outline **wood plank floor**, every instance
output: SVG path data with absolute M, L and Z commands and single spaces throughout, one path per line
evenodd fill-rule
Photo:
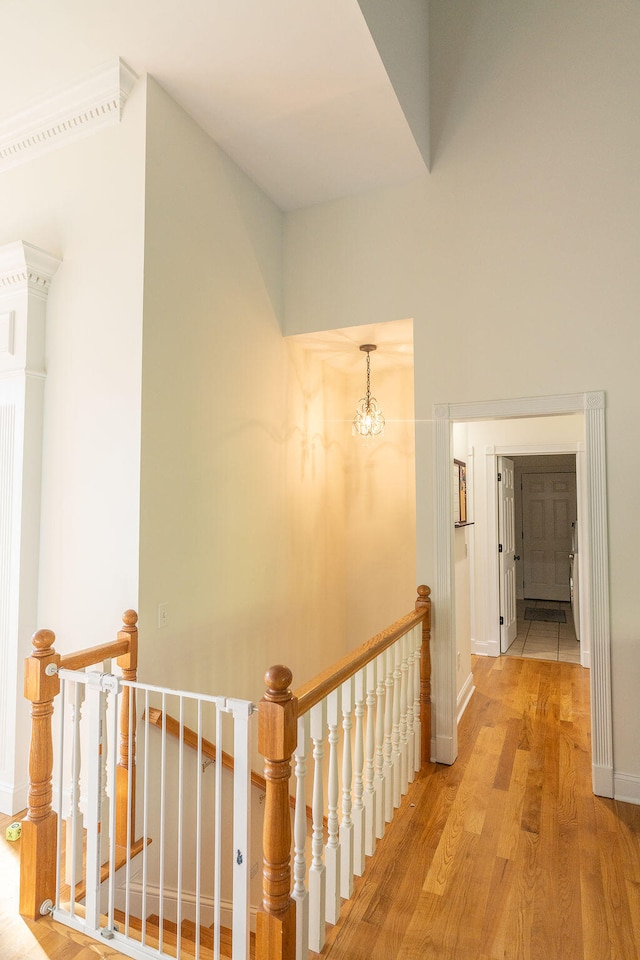
M 460 725 L 460 757 L 452 767 L 434 766 L 413 785 L 351 902 L 344 905 L 341 922 L 330 931 L 323 955 L 333 960 L 580 960 L 640 960 L 640 807 L 594 797 L 591 791 L 589 728 L 589 673 L 578 665 L 501 657 L 473 659 L 476 690 Z
M 330 931 L 323 956 L 335 960 L 564 960 L 640 960 L 640 807 L 596 798 L 591 793 L 589 741 L 589 674 L 576 664 L 504 658 L 473 658 L 476 690 L 460 726 L 460 757 L 452 767 L 432 766 L 412 787 L 363 879 L 356 883 L 356 895 L 343 909 L 341 922 Z M 107 945 L 88 940 L 45 917 L 33 924 L 18 917 L 18 846 L 3 839 L 10 818 L 0 818 L 0 960 L 108 960 L 121 955 Z

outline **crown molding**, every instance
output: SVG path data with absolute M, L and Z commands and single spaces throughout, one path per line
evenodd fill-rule
M 102 128 L 119 123 L 125 103 L 138 76 L 122 59 L 118 58 L 97 69 L 83 80 L 27 107 L 20 112 L 0 122 L 0 172 L 28 161 L 35 157 L 93 133 Z

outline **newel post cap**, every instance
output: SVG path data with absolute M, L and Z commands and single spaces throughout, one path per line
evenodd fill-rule
M 269 668 L 265 675 L 266 692 L 259 704 L 258 733 L 258 750 L 267 759 L 276 761 L 289 760 L 297 742 L 297 699 L 291 693 L 290 686 L 293 676 L 291 670 L 283 665 L 276 665 Z
M 43 629 L 36 632 L 32 638 L 33 651 L 31 655 L 24 660 L 24 694 L 25 698 L 35 703 L 53 700 L 60 690 L 60 681 L 56 671 L 51 675 L 47 673 L 47 668 L 51 663 L 59 665 L 60 657 L 54 650 L 55 635 L 52 630 Z

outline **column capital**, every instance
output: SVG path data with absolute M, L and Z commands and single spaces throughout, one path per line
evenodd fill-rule
M 44 375 L 45 347 L 45 307 L 52 279 L 60 263 L 59 259 L 39 248 L 23 241 L 16 241 L 0 247 L 0 374 L 32 373 L 38 375 Z

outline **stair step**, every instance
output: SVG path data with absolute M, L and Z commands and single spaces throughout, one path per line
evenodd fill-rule
M 195 922 L 185 919 L 181 925 L 180 948 L 181 956 L 189 958 L 195 957 L 196 931 Z M 163 923 L 162 951 L 174 957 L 177 953 L 178 929 L 176 922 L 165 919 Z M 160 920 L 157 914 L 147 916 L 145 931 L 145 943 L 154 948 L 159 949 L 160 943 Z M 213 960 L 214 931 L 212 927 L 200 926 L 200 960 Z M 220 927 L 220 956 L 227 958 L 232 958 L 232 933 L 229 928 Z M 133 939 L 142 941 L 142 921 L 138 918 L 129 916 L 129 936 Z M 124 934 L 125 924 L 125 915 L 122 911 L 114 910 L 114 918 L 119 926 L 120 932 Z M 255 958 L 255 934 L 250 933 L 250 957 Z

